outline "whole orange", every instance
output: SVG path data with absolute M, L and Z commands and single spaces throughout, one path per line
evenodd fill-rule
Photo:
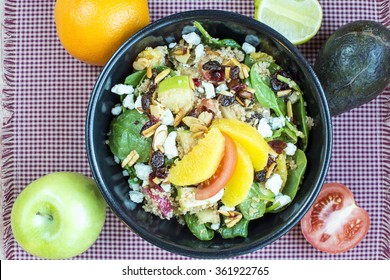
M 55 5 L 54 14 L 57 32 L 60 40 L 64 48 L 74 57 L 84 62 L 95 65 L 104 65 L 125 40 L 150 22 L 148 4 L 147 0 L 57 0 Z

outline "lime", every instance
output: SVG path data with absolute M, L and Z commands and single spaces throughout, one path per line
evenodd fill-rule
M 293 44 L 298 45 L 306 42 L 316 35 L 321 25 L 322 19 L 322 8 L 317 0 L 255 0 L 255 19 L 266 24 L 280 33 L 290 40 Z

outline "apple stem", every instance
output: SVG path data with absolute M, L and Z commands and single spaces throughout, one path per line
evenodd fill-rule
M 53 216 L 49 214 L 38 212 L 37 211 L 36 215 L 39 215 L 44 217 L 51 221 L 53 220 Z

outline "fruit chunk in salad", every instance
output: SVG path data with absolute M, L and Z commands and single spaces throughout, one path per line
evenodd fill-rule
M 247 237 L 249 221 L 259 219 L 267 213 L 281 211 L 287 207 L 295 197 L 306 168 L 306 151 L 311 120 L 307 115 L 302 91 L 291 75 L 280 67 L 272 56 L 261 51 L 260 47 L 246 42 L 241 45 L 231 39 L 220 39 L 211 37 L 198 21 L 176 41 L 163 46 L 145 48 L 135 59 L 131 73 L 122 84 L 115 85 L 110 91 L 120 96 L 120 102 L 112 108 L 113 119 L 108 137 L 108 143 L 117 163 L 121 165 L 129 183 L 129 202 L 142 205 L 143 209 L 163 219 L 176 218 L 179 223 L 186 225 L 193 235 L 202 240 L 210 240 L 217 234 L 224 238 Z

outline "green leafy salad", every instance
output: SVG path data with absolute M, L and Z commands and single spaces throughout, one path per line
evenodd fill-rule
M 144 210 L 164 219 L 173 219 L 186 226 L 199 240 L 211 240 L 216 234 L 224 238 L 247 237 L 249 221 L 261 219 L 266 214 L 282 211 L 292 202 L 300 186 L 307 164 L 305 151 L 309 143 L 308 136 L 313 120 L 307 116 L 303 92 L 290 74 L 279 66 L 274 58 L 260 49 L 259 39 L 253 35 L 247 37 L 242 45 L 231 39 L 220 39 L 212 37 L 198 21 L 191 26 L 184 28 L 181 38 L 169 39 L 166 45 L 147 47 L 137 55 L 129 72 L 131 73 L 123 82 L 112 87 L 111 92 L 120 96 L 120 103 L 112 108 L 113 119 L 108 137 L 108 144 L 116 161 L 123 169 L 123 174 L 128 177 L 129 189 L 129 206 L 134 207 L 141 205 Z

